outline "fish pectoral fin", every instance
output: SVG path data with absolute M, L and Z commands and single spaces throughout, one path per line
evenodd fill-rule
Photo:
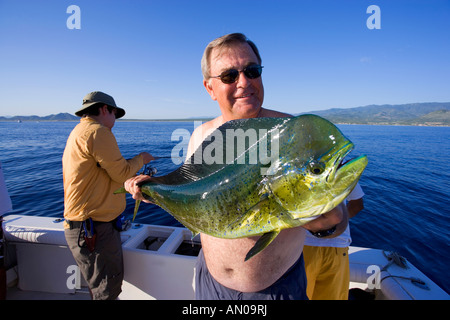
M 266 207 L 270 206 L 270 205 L 272 202 L 268 194 L 263 194 L 257 203 L 252 206 L 247 210 L 243 216 L 250 217 L 260 212 L 260 210 L 265 208 Z
M 269 232 L 262 235 L 251 249 L 250 249 L 245 258 L 245 262 L 251 258 L 255 255 L 260 252 L 268 246 L 276 237 L 280 232 L 280 230 L 275 230 L 270 232 Z

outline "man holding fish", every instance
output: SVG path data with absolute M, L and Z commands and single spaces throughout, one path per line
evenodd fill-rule
M 202 250 L 199 255 L 196 268 L 196 299 L 243 299 L 248 300 L 261 299 L 306 299 L 306 281 L 302 251 L 305 237 L 305 228 L 322 237 L 332 237 L 341 233 L 347 225 L 347 209 L 341 204 L 300 227 L 283 229 L 265 249 L 246 261 L 246 255 L 255 245 L 261 237 L 257 236 L 233 239 L 224 239 L 201 233 Z M 261 58 L 255 44 L 239 33 L 225 35 L 211 42 L 205 50 L 202 60 L 203 84 L 213 100 L 218 102 L 221 115 L 197 128 L 194 132 L 189 143 L 188 156 L 192 155 L 206 137 L 215 129 L 230 120 L 253 118 L 272 118 L 291 117 L 291 115 L 263 108 L 264 90 L 261 75 L 262 71 Z M 147 201 L 142 195 L 140 185 L 151 177 L 137 176 L 125 181 L 125 190 L 132 194 L 134 199 Z

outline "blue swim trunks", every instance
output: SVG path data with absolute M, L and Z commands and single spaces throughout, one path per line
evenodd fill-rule
M 217 282 L 208 271 L 202 250 L 200 250 L 196 264 L 196 279 L 195 277 L 196 287 L 195 296 L 197 300 L 308 300 L 306 293 L 306 277 L 303 257 L 303 253 L 294 265 L 289 268 L 283 276 L 267 288 L 257 292 L 240 292 L 226 287 Z

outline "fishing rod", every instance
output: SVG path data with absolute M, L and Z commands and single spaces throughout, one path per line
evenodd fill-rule
M 157 169 L 154 167 L 153 167 L 148 163 L 149 164 L 145 164 L 142 172 L 137 174 L 139 174 L 151 176 L 155 175 L 157 173 Z M 175 158 L 178 159 L 183 157 L 164 156 L 153 156 L 154 160 L 165 159 L 171 159 Z

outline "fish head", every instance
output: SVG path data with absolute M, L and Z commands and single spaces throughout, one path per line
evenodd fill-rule
M 276 200 L 293 219 L 300 219 L 314 217 L 331 210 L 344 200 L 356 185 L 368 162 L 365 154 L 343 164 L 345 156 L 349 154 L 354 147 L 353 143 L 343 135 L 339 129 L 330 122 L 317 116 L 309 115 L 299 121 L 292 124 L 292 128 L 288 128 L 281 134 L 286 136 L 284 141 L 280 141 L 280 148 L 287 148 L 280 155 L 279 159 L 273 163 L 270 169 L 271 175 L 267 177 L 268 187 Z

